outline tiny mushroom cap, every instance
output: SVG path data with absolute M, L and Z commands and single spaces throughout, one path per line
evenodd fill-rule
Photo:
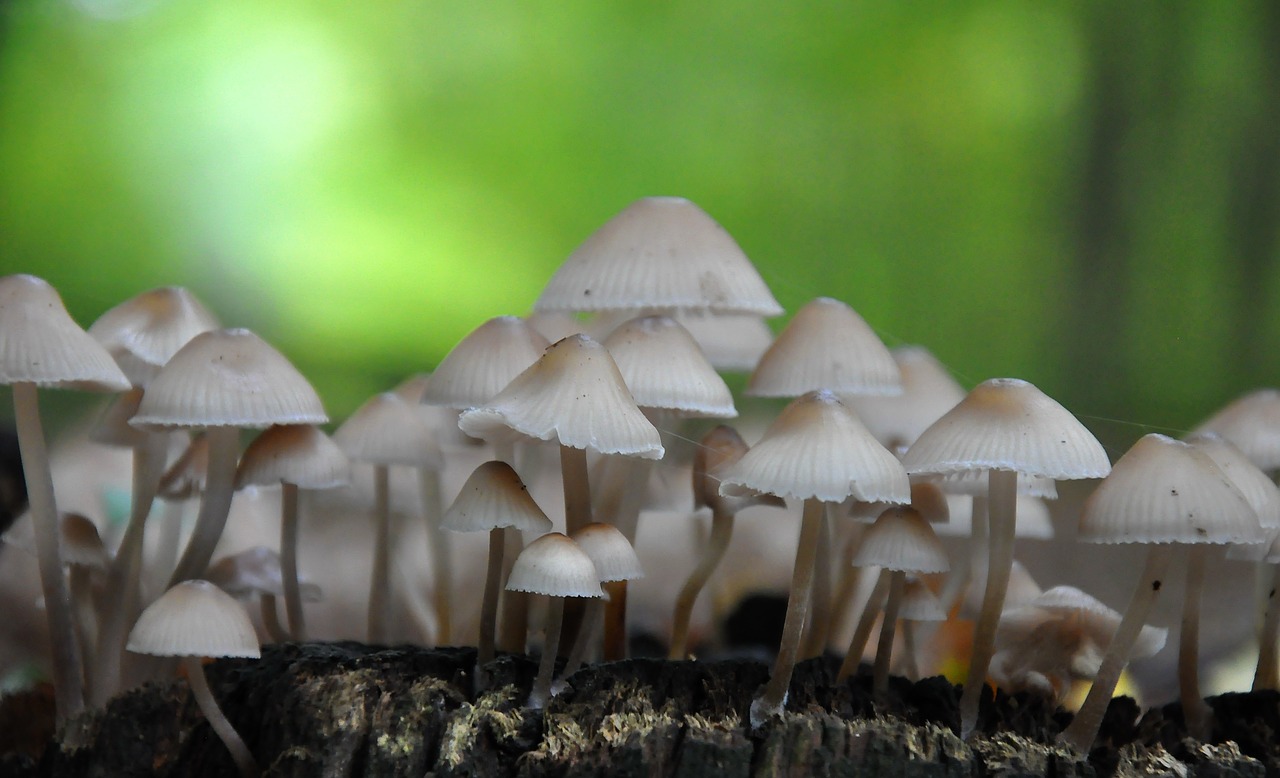
M 767 505 L 775 507 L 785 507 L 785 501 L 773 494 L 742 488 L 736 496 L 725 495 L 720 493 L 721 475 L 744 455 L 750 448 L 735 429 L 726 425 L 718 425 L 704 436 L 695 450 L 692 474 L 694 508 L 708 507 L 715 511 L 731 514 L 755 505 Z
M 205 573 L 205 580 L 213 584 L 234 597 L 240 598 L 256 595 L 285 596 L 280 554 L 265 546 L 256 546 L 235 554 L 222 557 L 209 566 Z M 303 601 L 315 602 L 322 599 L 322 591 L 318 585 L 303 581 L 300 585 Z
M 749 379 L 745 392 L 749 396 L 776 397 L 795 397 L 815 389 L 827 389 L 842 394 L 897 395 L 902 393 L 901 373 L 888 350 L 862 318 L 849 305 L 837 300 L 819 297 L 800 309 L 761 358 Z
M 506 589 L 556 597 L 604 598 L 598 574 L 590 558 L 572 539 L 556 531 L 539 537 L 525 548 L 516 559 L 508 578 Z
M 426 379 L 421 398 L 423 403 L 460 409 L 479 406 L 493 398 L 517 376 L 540 358 L 550 343 L 521 317 L 503 316 L 488 320 L 457 344 Z
M 104 445 L 127 448 L 136 448 L 145 444 L 147 437 L 146 433 L 131 425 L 129 421 L 137 412 L 143 393 L 140 388 L 133 388 L 118 395 L 112 400 L 89 434 L 90 441 Z
M 255 438 L 242 454 L 237 470 L 236 483 L 237 488 L 253 485 L 293 484 L 303 489 L 326 489 L 344 486 L 349 482 L 350 464 L 340 447 L 321 430 L 311 425 L 273 425 Z
M 1280 488 L 1233 444 L 1215 433 L 1198 433 L 1186 438 L 1187 442 L 1207 454 L 1241 492 L 1254 510 L 1263 529 L 1280 529 Z
M 441 450 L 425 421 L 415 406 L 408 404 L 393 392 L 384 392 L 371 398 L 356 410 L 334 433 L 333 440 L 351 460 L 385 466 L 398 465 L 436 469 L 443 467 L 444 459 Z
M 603 342 L 613 358 L 636 404 L 641 407 L 668 410 L 699 417 L 730 418 L 737 415 L 731 392 L 722 378 L 718 375 L 688 331 L 669 316 L 646 316 L 631 319 L 614 330 Z
M 1083 541 L 1101 543 L 1238 543 L 1261 542 L 1262 532 L 1256 514 L 1240 491 L 1206 453 L 1188 444 L 1153 432 L 1143 437 L 1118 460 L 1110 476 L 1103 480 L 1085 502 L 1080 520 L 1078 538 Z
M 914 479 L 910 485 L 910 505 L 930 524 L 948 524 L 951 519 L 951 510 L 946 496 L 936 484 L 927 480 Z M 892 506 L 886 503 L 854 501 L 851 507 L 851 514 L 853 518 L 869 523 L 875 521 L 881 514 Z
M 1074 624 L 1083 636 L 1101 648 L 1108 646 L 1123 615 L 1076 587 L 1061 585 L 1052 588 L 1014 608 L 1006 611 L 1000 620 L 1001 641 L 1018 639 L 1019 635 L 1050 619 L 1075 618 Z M 1144 625 L 1130 653 L 1131 660 L 1153 656 L 1165 645 L 1168 629 Z M 1081 676 L 1091 677 L 1098 669 L 1094 666 Z
M 190 499 L 203 493 L 206 489 L 209 460 L 209 441 L 206 435 L 202 433 L 194 436 L 188 445 L 178 458 L 162 476 L 158 485 L 157 496 L 170 501 L 180 501 Z
M 947 620 L 947 615 L 938 598 L 923 581 L 915 577 L 908 577 L 904 588 L 903 597 L 899 612 L 899 618 L 906 621 L 943 621 Z
M 1280 389 L 1262 388 L 1245 394 L 1230 403 L 1191 431 L 1193 435 L 1205 432 L 1215 432 L 1238 448 L 1259 468 L 1267 472 L 1280 469 Z
M 206 332 L 196 336 L 180 349 L 150 382 L 132 424 L 144 427 L 217 427 L 263 428 L 276 424 L 320 424 L 328 421 L 319 397 L 309 383 L 286 358 L 256 335 L 246 329 L 226 329 Z
M 900 372 L 903 390 L 901 395 L 892 396 L 849 395 L 845 399 L 881 443 L 891 450 L 908 446 L 927 428 L 964 398 L 965 392 L 947 370 L 928 350 L 921 346 L 900 346 L 889 351 Z
M 864 535 L 852 562 L 854 566 L 878 566 L 889 570 L 923 574 L 947 572 L 950 567 L 944 548 L 929 523 L 911 506 L 894 506 L 883 512 Z
M 101 571 L 106 569 L 110 563 L 111 556 L 104 546 L 96 526 L 90 519 L 79 513 L 68 512 L 62 514 L 60 523 L 61 539 L 60 551 L 63 563 L 69 565 L 77 565 Z
M 518 376 L 500 393 L 482 406 L 463 412 L 458 425 L 468 434 L 484 438 L 500 437 L 514 433 L 542 440 L 556 440 L 563 446 L 652 459 L 662 458 L 664 452 L 658 432 L 636 405 L 614 361 L 603 345 L 583 335 L 572 335 L 552 345 L 539 360 Z
M 927 473 L 944 474 L 996 469 L 1059 480 L 1102 478 L 1110 471 L 1110 463 L 1101 444 L 1073 415 L 1030 383 L 1019 379 L 990 379 L 977 386 L 956 406 L 923 432 L 903 457 L 903 464 L 911 475 Z
M 791 402 L 767 429 L 762 439 L 722 476 L 721 493 L 732 496 L 741 492 L 741 487 L 792 498 L 839 502 L 850 496 L 863 501 L 881 501 L 898 504 L 910 501 L 910 487 L 907 476 L 898 460 L 874 439 L 858 419 L 833 392 L 822 390 L 809 393 Z
M 466 449 L 483 445 L 483 441 L 466 435 L 458 427 L 458 410 L 447 406 L 426 404 L 423 399 L 431 373 L 419 373 L 410 376 L 390 390 L 397 395 L 405 402 L 417 408 L 424 421 L 443 449 Z
M 163 287 L 144 292 L 108 310 L 89 327 L 88 333 L 101 343 L 116 360 L 127 377 L 136 386 L 145 386 L 161 367 L 184 345 L 198 334 L 219 328 L 220 323 L 193 294 L 183 287 Z
M 259 658 L 261 654 L 257 636 L 251 620 L 236 600 L 213 584 L 204 580 L 186 580 L 174 586 L 143 611 L 129 636 L 127 647 L 132 652 L 161 656 L 226 657 Z
M 593 562 L 601 583 L 636 580 L 644 577 L 644 573 L 636 553 L 624 534 L 614 526 L 605 523 L 595 522 L 586 525 L 573 533 L 572 538 Z
M 441 518 L 441 528 L 458 532 L 475 532 L 510 527 L 526 532 L 546 533 L 552 530 L 552 523 L 534 500 L 514 469 L 507 463 L 495 460 L 483 463 L 469 476 L 453 503 Z
M 0 278 L 0 384 L 30 383 L 40 387 L 79 389 L 93 391 L 119 392 L 128 389 L 130 384 L 110 354 L 72 319 L 57 292 L 45 281 L 30 275 L 18 274 Z
M 725 229 L 693 203 L 681 197 L 648 197 L 633 203 L 587 238 L 557 270 L 535 303 L 535 311 L 594 311 L 647 308 L 697 310 L 777 316 L 783 311 L 747 257 Z

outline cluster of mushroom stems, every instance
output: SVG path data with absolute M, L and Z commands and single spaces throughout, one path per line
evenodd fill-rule
M 1213 726 L 1197 684 L 1199 590 L 1208 544 L 1230 545 L 1246 558 L 1277 562 L 1280 494 L 1266 473 L 1280 467 L 1280 452 L 1255 443 L 1259 427 L 1280 428 L 1280 396 L 1269 390 L 1253 393 L 1209 419 L 1187 442 L 1148 434 L 1114 464 L 1079 419 L 1035 387 L 1018 379 L 989 379 L 967 393 L 919 346 L 889 350 L 848 304 L 824 297 L 807 303 L 774 339 L 764 320 L 783 311 L 730 235 L 687 199 L 647 198 L 630 206 L 588 238 L 552 277 L 529 318 L 498 316 L 475 329 L 431 372 L 370 399 L 329 436 L 319 428 L 329 420 L 315 391 L 285 357 L 248 330 L 226 328 L 183 288 L 153 289 L 105 313 L 87 332 L 75 324 L 48 283 L 24 274 L 0 279 L 0 370 L 13 395 L 49 629 L 59 718 L 105 702 L 131 680 L 129 651 L 172 656 L 257 656 L 257 637 L 237 598 L 257 596 L 272 640 L 307 640 L 305 600 L 320 597 L 298 570 L 299 493 L 343 488 L 356 467 L 372 472 L 374 533 L 366 634 L 375 645 L 392 639 L 390 472 L 399 467 L 416 473 L 432 571 L 436 643 L 467 641 L 454 632 L 450 532 L 489 533 L 474 683 L 483 690 L 498 652 L 523 653 L 530 641 L 528 596 L 548 597 L 538 674 L 527 705 L 544 708 L 585 661 L 625 659 L 627 582 L 644 575 L 632 545 L 650 493 L 652 463 L 690 470 L 688 506 L 711 511 L 711 532 L 673 607 L 669 657 L 684 661 L 693 651 L 690 614 L 731 543 L 737 512 L 771 507 L 779 524 L 799 505 L 799 530 L 785 622 L 770 680 L 750 707 L 750 723 L 760 727 L 783 711 L 795 662 L 826 650 L 834 614 L 848 611 L 858 568 L 878 568 L 838 676 L 854 676 L 879 618 L 871 691 L 885 700 L 899 619 L 907 645 L 903 667 L 917 666 L 915 621 L 941 621 L 954 612 L 968 586 L 982 593 L 961 709 L 963 736 L 974 734 L 984 679 L 1058 697 L 1073 678 L 1095 680 L 1085 704 L 1061 738 L 1087 751 L 1127 660 L 1159 651 L 1165 633 L 1143 625 L 1178 543 L 1188 545 L 1187 596 L 1181 633 L 1179 673 L 1189 730 L 1205 739 Z M 93 434 L 98 441 L 131 449 L 134 468 L 130 520 L 115 553 L 79 551 L 94 524 L 68 518 L 62 540 L 37 400 L 37 386 L 120 392 Z M 1079 517 L 1081 541 L 1150 544 L 1148 560 L 1123 618 L 1077 588 L 1026 591 L 1012 556 L 1021 500 L 1053 495 L 1055 481 L 1101 478 Z M 280 485 L 280 546 L 212 563 L 236 488 Z M 728 420 L 738 412 L 720 371 L 749 371 L 746 395 L 791 400 L 753 445 L 724 423 L 684 446 L 694 419 Z M 164 530 L 173 569 L 144 570 L 142 547 L 156 496 L 201 498 L 195 526 L 179 558 L 173 529 Z M 534 500 L 520 475 L 548 443 L 562 465 L 563 533 Z M 453 443 L 441 434 L 440 418 L 493 447 L 491 457 L 455 492 L 440 476 Z M 973 552 L 943 587 L 938 580 L 952 567 L 934 529 L 948 526 L 945 494 L 972 502 Z M 257 774 L 256 761 L 217 708 L 197 661 L 187 667 L 194 695 L 245 775 Z M 1255 686 L 1276 689 L 1280 607 L 1268 609 Z M 107 594 L 88 612 L 82 598 L 88 568 L 98 570 Z M 165 578 L 167 594 L 151 599 L 152 582 Z M 243 429 L 263 430 L 242 453 Z M 557 654 L 568 656 L 561 678 L 555 679 Z

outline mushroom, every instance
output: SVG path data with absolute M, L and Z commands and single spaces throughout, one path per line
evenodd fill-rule
M 947 615 L 937 597 L 923 580 L 914 576 L 908 576 L 905 583 L 900 610 L 898 616 L 902 623 L 903 639 L 902 665 L 904 676 L 911 680 L 917 680 L 920 674 L 915 623 L 920 622 L 940 623 L 947 619 Z
M 223 713 L 209 687 L 201 659 L 223 657 L 260 658 L 260 650 L 252 623 L 236 600 L 208 581 L 192 579 L 178 583 L 143 611 L 129 636 L 127 647 L 129 651 L 156 656 L 179 657 L 198 707 L 229 751 L 243 778 L 257 778 L 261 771 L 247 746 Z
M 278 617 L 277 601 L 287 593 L 281 556 L 266 546 L 255 546 L 238 553 L 217 559 L 207 570 L 204 578 L 237 599 L 258 597 L 263 626 L 269 638 L 277 644 L 291 641 L 290 633 L 282 627 Z M 319 586 L 305 581 L 295 582 L 300 601 L 318 602 L 323 597 Z
M 592 561 L 605 594 L 604 603 L 592 601 L 569 656 L 562 677 L 567 679 L 581 666 L 600 620 L 602 609 L 605 623 L 605 645 L 603 653 L 605 661 L 611 661 L 611 657 L 623 653 L 617 645 L 610 649 L 608 640 L 625 638 L 624 620 L 628 581 L 643 578 L 644 573 L 631 543 L 622 532 L 612 525 L 600 522 L 593 522 L 575 532 L 571 537 Z

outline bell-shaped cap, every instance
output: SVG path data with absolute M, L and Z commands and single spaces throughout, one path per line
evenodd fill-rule
M 267 546 L 256 546 L 235 554 L 222 557 L 211 564 L 205 573 L 204 579 L 236 598 L 245 598 L 264 595 L 279 597 L 285 596 L 283 575 L 280 556 L 277 552 Z M 322 600 L 322 591 L 318 585 L 300 580 L 300 593 L 304 601 L 313 602 Z
M 815 499 L 827 502 L 840 502 L 851 496 L 859 500 L 904 504 L 910 500 L 910 487 L 907 476 L 898 460 L 879 443 L 834 393 L 825 390 L 808 393 L 789 404 L 767 429 L 763 438 L 722 476 L 721 493 L 732 496 L 742 487 L 798 499 Z
M 480 406 L 492 399 L 518 375 L 540 358 L 550 343 L 522 318 L 514 316 L 503 316 L 489 320 L 468 335 L 451 350 L 426 380 L 421 399 L 423 403 L 460 409 Z
M 182 501 L 203 494 L 207 481 L 209 458 L 209 441 L 203 433 L 192 437 L 188 445 L 170 467 L 164 472 L 158 485 L 157 496 L 169 501 Z
M 1193 430 L 1192 434 L 1211 432 L 1216 433 L 1237 447 L 1258 467 L 1264 471 L 1269 472 L 1280 469 L 1280 390 L 1273 388 L 1262 388 L 1247 393 L 1228 404 Z
M 356 410 L 334 433 L 333 440 L 351 461 L 385 465 L 401 465 L 419 468 L 440 469 L 444 463 L 442 452 L 425 421 L 415 407 L 405 402 L 393 392 L 384 392 L 371 398 Z
M 614 526 L 599 522 L 592 522 L 573 532 L 571 537 L 593 562 L 601 583 L 636 580 L 644 577 L 644 573 L 636 553 L 624 534 Z
M 720 487 L 722 475 L 748 451 L 749 447 L 734 428 L 726 425 L 719 425 L 704 435 L 695 451 L 692 470 L 692 483 L 695 508 L 707 507 L 718 513 L 733 515 L 743 509 L 756 505 L 767 505 L 775 507 L 785 507 L 785 502 L 777 495 L 739 487 L 735 496 L 721 494 Z
M 944 548 L 928 521 L 923 518 L 920 513 L 910 506 L 894 506 L 883 512 L 865 533 L 852 561 L 853 566 L 878 566 L 886 569 L 921 574 L 947 572 L 950 567 Z
M 18 274 L 0 278 L 0 384 L 31 383 L 41 387 L 117 392 L 127 390 L 131 385 L 110 354 L 72 319 L 57 292 L 46 281 L 30 275 Z
M 550 343 L 555 343 L 571 335 L 580 334 L 591 334 L 583 321 L 573 314 L 566 311 L 546 311 L 542 312 L 533 312 L 526 316 L 525 320 Z
M 1100 443 L 1073 415 L 1030 383 L 1017 379 L 990 379 L 977 386 L 956 406 L 922 433 L 903 456 L 903 463 L 910 474 L 946 474 L 995 469 L 1060 480 L 1105 477 L 1110 470 L 1109 460 Z
M 127 448 L 136 448 L 146 444 L 147 433 L 131 425 L 129 421 L 137 412 L 143 393 L 140 388 L 133 388 L 118 395 L 111 401 L 89 434 L 90 441 L 104 445 Z
M 965 392 L 942 364 L 923 346 L 902 346 L 891 350 L 892 358 L 900 370 L 903 393 L 893 396 L 847 395 L 844 399 L 882 444 L 891 450 L 912 445 L 921 433 L 964 398 Z
M 127 649 L 136 653 L 163 656 L 228 657 L 259 658 L 261 654 L 255 629 L 247 614 L 236 600 L 213 584 L 204 580 L 188 580 L 175 585 L 143 611 L 128 638 Z
M 889 351 L 862 318 L 848 304 L 829 298 L 817 298 L 800 309 L 761 358 L 749 379 L 745 392 L 749 396 L 776 397 L 795 397 L 810 391 L 828 389 L 839 394 L 897 395 L 903 391 L 900 372 Z
M 319 397 L 307 381 L 287 359 L 255 334 L 245 329 L 227 329 L 206 332 L 194 337 L 173 356 L 149 383 L 138 411 L 131 423 L 144 427 L 221 427 L 264 428 L 276 424 L 321 424 L 328 421 Z
M 441 518 L 441 528 L 458 532 L 477 532 L 510 527 L 529 533 L 544 533 L 552 531 L 552 523 L 535 501 L 514 469 L 505 462 L 495 460 L 483 463 L 470 475 L 452 504 Z
M 111 561 L 111 555 L 106 549 L 96 526 L 90 519 L 79 513 L 68 512 L 62 514 L 60 520 L 60 554 L 63 564 L 86 567 L 94 570 L 105 571 Z
M 687 314 L 676 314 L 675 319 L 688 330 L 714 368 L 721 371 L 739 373 L 753 371 L 773 340 L 773 333 L 762 316 L 753 314 Z
M 131 383 L 136 386 L 146 386 L 162 366 L 183 346 L 198 334 L 217 329 L 221 326 L 216 317 L 187 289 L 180 287 L 163 287 L 144 292 L 108 310 L 89 327 L 88 333 L 104 346 L 115 359 Z
M 1187 438 L 1187 442 L 1207 454 L 1241 492 L 1254 510 L 1263 529 L 1280 529 L 1280 491 L 1274 482 L 1234 445 L 1215 433 L 1198 433 Z
M 641 407 L 675 411 L 687 416 L 730 418 L 737 415 L 731 392 L 722 378 L 718 375 L 688 331 L 668 316 L 646 316 L 631 319 L 614 330 L 603 342 L 613 358 L 636 404 Z
M 899 612 L 899 619 L 906 621 L 947 621 L 947 615 L 940 601 L 924 582 L 918 578 L 908 577 L 904 590 Z
M 662 458 L 664 451 L 657 431 L 636 405 L 614 361 L 605 347 L 584 335 L 573 335 L 552 345 L 542 357 L 484 406 L 466 411 L 460 416 L 459 425 L 466 434 L 487 439 L 508 436 L 513 432 L 539 440 L 553 440 L 565 446 L 590 450 L 605 454 L 619 454 L 651 459 Z
M 422 401 L 431 373 L 417 373 L 403 380 L 390 390 L 405 402 L 416 408 L 443 450 L 474 448 L 483 445 L 483 441 L 466 435 L 458 427 L 459 410 L 447 406 L 426 404 Z
M 1102 543 L 1246 543 L 1262 541 L 1262 531 L 1255 513 L 1244 496 L 1208 455 L 1186 443 L 1153 432 L 1143 437 L 1118 460 L 1110 476 L 1104 479 L 1085 502 L 1080 520 L 1078 538 L 1083 541 Z
M 556 597 L 578 597 L 603 598 L 604 594 L 600 586 L 599 577 L 590 558 L 572 539 L 558 532 L 552 532 L 540 537 L 525 547 L 516 560 L 509 575 L 506 589 Z
M 950 507 L 946 496 L 937 485 L 929 481 L 915 479 L 910 482 L 910 506 L 932 525 L 946 524 L 950 523 Z M 868 523 L 874 522 L 880 515 L 893 506 L 889 503 L 853 501 L 850 510 L 851 517 Z
M 245 450 L 237 467 L 236 489 L 254 485 L 292 484 L 304 489 L 329 489 L 348 485 L 350 478 L 350 463 L 338 445 L 317 427 L 310 425 L 273 425 L 256 437 Z
M 1049 621 L 1070 622 L 1071 629 L 1078 630 L 1078 639 L 1090 642 L 1103 649 L 1108 646 L 1123 615 L 1082 590 L 1072 586 L 1061 585 L 1051 588 L 1016 608 L 1009 609 L 1001 616 L 997 642 L 1004 645 L 1028 640 L 1034 631 Z M 1147 625 L 1142 627 L 1138 638 L 1130 652 L 1130 659 L 1140 659 L 1154 655 L 1165 645 L 1168 630 Z M 1096 672 L 1096 667 L 1077 667 L 1075 674 L 1081 677 L 1092 677 Z
M 535 303 L 535 311 L 597 311 L 654 308 L 714 311 L 720 313 L 752 313 L 765 316 L 778 316 L 782 310 L 747 257 L 728 232 L 691 201 L 678 197 L 648 197 L 633 203 L 587 238 L 558 269 Z
M 1032 601 L 1042 593 L 1041 588 L 1022 563 L 1015 559 L 1012 563 L 1005 599 L 1003 605 L 1004 610 L 1019 607 Z M 983 567 L 970 572 L 970 578 L 962 597 L 958 614 L 961 619 L 976 620 L 982 611 L 986 585 L 987 569 Z

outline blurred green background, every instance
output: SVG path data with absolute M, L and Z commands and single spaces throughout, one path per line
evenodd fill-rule
M 692 198 L 734 234 L 789 311 L 820 294 L 844 299 L 890 343 L 930 346 L 966 386 L 998 374 L 1028 378 L 1082 416 L 1117 455 L 1144 431 L 1185 429 L 1246 388 L 1277 382 L 1277 225 L 1280 221 L 1280 5 L 1274 3 L 740 2 L 346 2 L 307 0 L 5 0 L 0 3 L 0 270 L 46 276 L 82 324 L 136 292 L 166 283 L 190 286 L 230 324 L 252 327 L 278 346 L 316 383 L 335 418 L 409 373 L 431 368 L 452 344 L 490 315 L 525 312 L 560 261 L 595 228 L 639 196 L 672 193 Z

